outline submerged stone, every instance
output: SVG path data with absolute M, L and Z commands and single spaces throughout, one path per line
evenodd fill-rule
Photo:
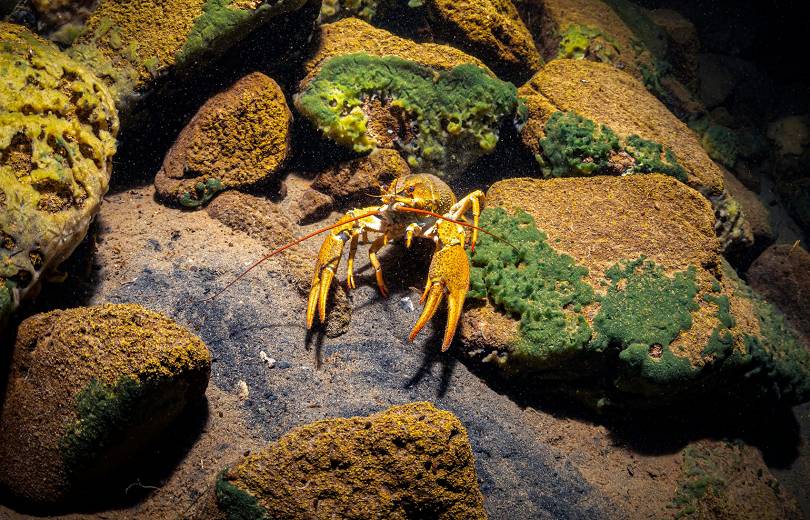
M 93 73 L 23 27 L 0 22 L 0 141 L 0 323 L 23 301 L 39 292 L 42 277 L 52 273 L 73 251 L 82 240 L 108 189 L 112 156 L 115 152 L 118 118 L 112 99 L 106 87 Z
M 292 115 L 286 104 L 283 93 L 274 80 L 257 72 L 244 77 L 228 89 L 208 100 L 183 130 L 168 153 L 155 179 L 157 194 L 168 201 L 187 207 L 197 207 L 207 202 L 220 191 L 232 188 L 242 188 L 268 181 L 277 175 L 289 152 Z
M 141 448 L 156 440 L 187 404 L 202 397 L 208 382 L 211 360 L 208 350 L 201 340 L 166 317 L 133 304 L 78 308 L 35 315 L 23 321 L 19 328 L 9 372 L 8 388 L 0 413 L 0 484 L 18 498 L 39 505 L 57 505 L 78 495 L 96 492 L 112 474 L 126 475 L 126 467 Z
M 323 420 L 297 428 L 259 452 L 249 455 L 221 473 L 216 484 L 216 495 L 220 510 L 230 519 L 253 518 L 291 519 L 298 518 L 392 518 L 480 519 L 486 517 L 475 471 L 475 463 L 464 426 L 452 413 L 439 410 L 429 403 L 413 403 L 394 407 L 371 416 Z
M 494 364 L 509 373 L 542 379 L 571 379 L 571 387 L 597 385 L 597 391 L 617 402 L 646 406 L 742 387 L 750 395 L 773 398 L 792 405 L 810 399 L 810 355 L 778 312 L 753 294 L 721 259 L 709 205 L 697 192 L 666 176 L 650 175 L 625 178 L 605 177 L 548 180 L 512 179 L 496 183 L 487 194 L 488 208 L 482 215 L 481 226 L 503 238 L 481 237 L 471 260 L 473 267 L 468 305 L 461 332 L 467 355 Z

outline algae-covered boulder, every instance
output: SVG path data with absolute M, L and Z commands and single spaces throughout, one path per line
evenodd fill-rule
M 38 504 L 56 504 L 77 494 L 97 493 L 111 473 L 126 475 L 126 465 L 140 448 L 158 438 L 188 402 L 201 398 L 207 385 L 211 360 L 207 348 L 201 340 L 166 317 L 138 306 L 127 304 L 78 308 L 35 315 L 23 321 L 19 328 L 10 368 L 7 391 L 0 414 L 0 485 L 21 499 Z
M 132 103 L 155 88 L 155 79 L 170 74 L 184 74 L 205 64 L 248 36 L 251 32 L 274 18 L 301 9 L 309 0 L 150 0 L 135 2 L 127 0 L 101 0 L 88 18 L 82 31 L 69 50 L 72 55 L 89 66 L 108 83 L 120 109 L 128 111 Z
M 206 202 L 221 190 L 246 187 L 267 181 L 277 174 L 287 156 L 290 145 L 289 133 L 292 117 L 280 88 L 271 78 L 257 72 L 244 77 L 227 90 L 208 100 L 182 131 L 165 158 L 155 180 L 157 194 L 164 199 L 188 207 L 196 207 Z
M 767 300 L 778 307 L 801 333 L 810 341 L 810 253 L 799 244 L 794 244 L 777 244 L 768 248 L 753 263 L 747 272 L 747 278 L 752 287 Z
M 338 143 L 362 154 L 380 148 L 396 148 L 406 158 L 410 166 L 450 177 L 460 174 L 479 157 L 493 151 L 498 142 L 501 125 L 518 117 L 521 108 L 514 85 L 491 77 L 486 70 L 471 64 L 462 64 L 444 71 L 393 55 L 381 57 L 364 53 L 337 56 L 322 62 L 318 71 L 295 98 L 295 107 L 326 135 Z
M 739 441 L 712 441 L 704 440 L 687 446 L 681 453 L 681 471 L 675 496 L 667 508 L 667 515 L 676 518 L 712 518 L 739 519 L 754 518 L 776 520 L 790 519 L 797 520 L 803 517 L 795 498 L 780 486 L 779 482 L 762 459 L 762 455 L 758 450 Z
M 266 448 L 245 458 L 221 474 L 216 483 L 216 493 L 219 506 L 229 519 L 249 518 L 297 519 L 302 518 L 390 518 L 480 519 L 486 517 L 477 481 L 473 456 L 464 426 L 452 413 L 439 410 L 429 403 L 413 403 L 394 407 L 371 416 L 324 420 L 297 428 Z
M 710 206 L 700 194 L 668 176 L 650 175 L 624 178 L 600 177 L 585 179 L 512 179 L 495 183 L 487 194 L 488 208 L 482 215 L 481 226 L 504 239 L 482 238 L 472 256 L 471 289 L 461 335 L 466 353 L 513 373 L 541 379 L 571 379 L 575 391 L 594 384 L 607 398 L 643 407 L 732 388 L 749 395 L 774 397 L 790 404 L 810 399 L 810 354 L 796 338 L 778 312 L 755 296 L 721 259 Z
M 426 0 L 418 3 L 425 9 L 432 33 L 442 41 L 452 44 L 481 59 L 501 77 L 515 81 L 524 81 L 542 66 L 542 59 L 531 34 L 523 22 L 518 11 L 510 0 Z
M 526 103 L 530 117 L 521 134 L 524 145 L 535 155 L 540 173 L 546 177 L 663 172 L 685 182 L 711 200 L 717 214 L 718 232 L 725 246 L 734 243 L 750 244 L 752 240 L 750 229 L 738 206 L 725 191 L 723 173 L 720 167 L 712 161 L 693 132 L 673 115 L 635 79 L 611 66 L 589 61 L 560 59 L 549 63 L 526 84 L 519 89 L 519 94 Z
M 84 237 L 108 187 L 111 158 L 115 152 L 118 120 L 113 102 L 105 86 L 90 71 L 20 26 L 0 22 L 0 173 L 0 323 L 24 299 L 33 295 L 39 290 L 42 277 L 54 271 L 72 252 Z

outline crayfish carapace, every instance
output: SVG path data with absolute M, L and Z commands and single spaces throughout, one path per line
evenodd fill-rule
M 446 294 L 448 302 L 448 316 L 441 351 L 446 351 L 452 342 L 470 283 L 469 261 L 464 249 L 467 239 L 465 228 L 471 228 L 470 246 L 474 249 L 479 231 L 490 234 L 477 226 L 484 199 L 484 192 L 477 190 L 458 200 L 449 186 L 436 176 L 428 174 L 413 174 L 400 177 L 381 189 L 381 206 L 352 209 L 335 224 L 322 228 L 272 251 L 254 263 L 217 293 L 207 299 L 215 298 L 265 260 L 297 244 L 322 233 L 329 232 L 321 247 L 316 263 L 307 305 L 306 321 L 308 330 L 312 328 L 316 311 L 321 322 L 325 321 L 328 292 L 339 267 L 345 245 L 349 244 L 347 267 L 347 283 L 350 289 L 355 287 L 353 269 L 358 244 L 370 244 L 368 255 L 375 272 L 379 290 L 384 296 L 388 294 L 377 255 L 380 249 L 393 240 L 404 237 L 406 246 L 410 247 L 414 238 L 426 238 L 434 241 L 436 249 L 430 265 L 427 282 L 420 301 L 424 309 L 408 337 L 411 342 L 436 312 Z M 464 220 L 468 211 L 472 217 L 472 225 Z

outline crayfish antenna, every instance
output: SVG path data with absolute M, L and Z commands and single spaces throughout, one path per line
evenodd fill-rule
M 373 211 L 348 219 L 342 219 L 338 222 L 329 226 L 319 229 L 274 250 L 259 259 L 239 274 L 237 277 L 211 296 L 197 300 L 197 304 L 213 300 L 218 297 L 243 278 L 252 270 L 272 257 L 298 244 L 325 232 L 335 228 L 370 216 L 379 215 L 380 211 Z

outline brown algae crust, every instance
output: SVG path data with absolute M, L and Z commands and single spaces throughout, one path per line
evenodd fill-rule
M 214 96 L 206 102 L 183 130 L 166 156 L 155 180 L 157 191 L 160 196 L 189 207 L 197 206 L 207 201 L 220 190 L 250 186 L 267 180 L 278 172 L 289 152 L 292 116 L 280 87 L 272 79 L 261 73 L 256 72 L 243 77 L 227 90 Z
M 428 43 L 419 44 L 407 39 L 396 36 L 385 30 L 376 28 L 361 20 L 354 18 L 347 18 L 334 23 L 321 25 L 319 49 L 305 65 L 306 77 L 301 83 L 300 90 L 316 76 L 324 62 L 333 57 L 358 53 L 363 53 L 373 56 L 394 56 L 439 70 L 449 70 L 461 64 L 470 64 L 478 66 L 494 76 L 482 61 L 450 46 Z
M 116 148 L 115 139 L 119 125 L 116 111 L 107 89 L 90 71 L 21 26 L 0 22 L 0 197 L 0 285 L 13 293 L 14 307 L 22 299 L 38 290 L 40 277 L 60 264 L 81 241 L 108 188 L 111 160 Z M 0 316 L 8 310 L 0 308 Z
M 260 452 L 247 457 L 221 475 L 217 488 L 220 507 L 226 506 L 230 518 L 243 518 L 248 504 L 252 513 L 262 512 L 266 518 L 288 519 L 322 517 L 407 519 L 417 511 L 436 519 L 482 519 L 486 517 L 475 471 L 474 459 L 464 426 L 452 413 L 438 410 L 430 403 L 421 402 L 398 406 L 370 416 L 323 420 L 297 428 Z
M 528 82 L 519 89 L 519 95 L 525 100 L 529 113 L 529 119 L 521 134 L 523 142 L 532 153 L 541 155 L 540 141 L 545 135 L 545 126 L 555 111 L 573 112 L 598 124 L 606 124 L 621 138 L 637 135 L 646 140 L 652 141 L 672 150 L 678 162 L 688 173 L 687 183 L 708 197 L 719 196 L 724 190 L 723 170 L 709 158 L 695 134 L 679 120 L 636 79 L 606 64 L 582 60 L 560 59 L 548 63 Z
M 38 502 L 57 501 L 68 492 L 74 477 L 80 485 L 82 472 L 105 462 L 105 453 L 110 449 L 114 454 L 122 441 L 138 443 L 155 434 L 179 412 L 188 400 L 201 396 L 207 384 L 211 361 L 207 348 L 201 340 L 165 316 L 133 304 L 105 305 L 53 311 L 32 316 L 21 323 L 12 360 L 7 394 L 0 416 L 0 457 L 5 462 L 0 469 L 0 481 L 17 495 Z M 139 425 L 138 414 L 149 420 Z M 129 428 L 141 432 L 128 435 Z

